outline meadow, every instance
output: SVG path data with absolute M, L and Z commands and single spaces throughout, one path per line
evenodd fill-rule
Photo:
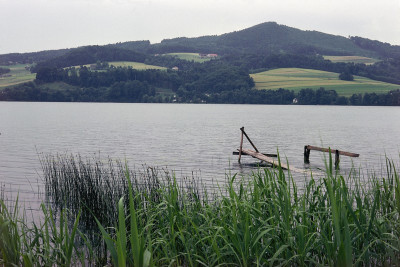
M 155 69 L 158 70 L 165 70 L 168 68 L 159 66 L 145 64 L 145 63 L 136 62 L 124 61 L 116 61 L 114 62 L 109 62 L 107 63 L 111 66 L 118 67 L 122 67 L 126 68 L 130 67 L 134 69 L 141 70 Z M 88 68 L 90 68 L 91 64 L 85 64 L 87 65 L 82 65 Z M 80 66 L 73 66 L 76 68 L 80 68 Z
M 159 66 L 151 65 L 150 65 L 138 62 L 131 62 L 123 61 L 119 61 L 117 62 L 109 62 L 109 65 L 116 67 L 132 67 L 133 69 L 142 70 L 152 69 L 165 70 L 168 68 Z
M 386 93 L 391 90 L 399 89 L 400 85 L 393 84 L 372 80 L 364 77 L 354 76 L 354 81 L 343 81 L 338 78 L 339 74 L 330 72 L 309 69 L 293 68 L 281 68 L 253 74 L 249 74 L 254 80 L 256 89 L 277 89 L 282 88 L 296 91 L 297 92 L 304 88 L 319 89 L 321 86 L 328 90 L 334 90 L 341 96 L 349 97 L 354 94 L 373 93 Z
M 8 68 L 12 71 L 2 76 L 0 76 L 0 89 L 10 86 L 16 85 L 22 83 L 23 83 L 35 80 L 36 74 L 32 73 L 28 70 L 25 69 L 25 67 L 30 65 L 22 64 L 15 64 L 17 65 L 7 66 L 0 66 L 1 67 Z
M 324 59 L 332 61 L 334 63 L 342 62 L 345 63 L 349 63 L 362 64 L 371 65 L 375 63 L 380 61 L 380 60 L 372 58 L 365 57 L 359 56 L 324 56 L 323 55 Z
M 349 176 L 343 176 L 332 167 L 332 158 L 327 161 L 325 175 L 318 179 L 309 174 L 299 187 L 289 172 L 285 172 L 279 167 L 275 169 L 258 169 L 248 176 L 227 175 L 226 183 L 217 187 L 217 193 L 208 194 L 200 180 L 189 177 L 179 181 L 173 172 L 147 167 L 142 171 L 135 170 L 131 171 L 122 162 L 83 159 L 79 156 L 58 156 L 41 159 L 46 181 L 46 193 L 53 206 L 41 205 L 44 221 L 31 226 L 25 222 L 18 208 L 10 209 L 1 201 L 0 218 L 0 263 L 5 265 L 46 266 L 58 265 L 69 266 L 94 264 L 112 266 L 371 266 L 398 266 L 400 262 L 400 180 L 393 162 L 386 160 L 387 173 L 381 176 L 369 173 L 368 177 L 363 177 L 360 171 L 353 171 Z M 97 233 L 91 237 L 88 227 Z
M 211 58 L 204 58 L 200 57 L 199 53 L 166 53 L 168 54 L 163 54 L 165 55 L 177 57 L 177 58 L 189 61 L 200 62 L 200 63 L 205 62 L 211 60 Z

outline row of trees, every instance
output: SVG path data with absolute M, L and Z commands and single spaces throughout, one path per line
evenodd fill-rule
M 387 93 L 381 94 L 372 93 L 358 94 L 354 94 L 350 97 L 338 96 L 335 90 L 326 90 L 323 88 L 317 90 L 309 89 L 301 89 L 297 95 L 297 100 L 299 104 L 312 105 L 351 105 L 374 106 L 400 106 L 400 90 L 391 91 Z
M 30 82 L 18 87 L 3 89 L 5 90 L 0 91 L 0 100 L 7 101 L 32 101 L 55 102 L 129 102 L 133 103 L 138 102 L 162 102 L 166 100 L 156 96 L 156 89 L 145 82 L 135 81 L 128 81 L 126 82 L 118 82 L 109 87 L 89 87 L 85 88 L 79 87 L 71 87 L 70 89 L 62 90 L 55 90 L 45 86 L 38 85 L 34 82 Z
M 167 71 L 151 70 L 141 71 L 130 68 L 111 68 L 107 71 L 103 72 L 91 71 L 86 67 L 83 66 L 78 69 L 74 68 L 60 69 L 46 67 L 41 69 L 37 73 L 36 80 L 41 83 L 64 82 L 73 86 L 97 88 L 102 87 L 109 87 L 118 82 L 135 81 L 145 82 L 153 86 L 175 90 L 181 85 L 181 79 L 175 71 Z
M 243 104 L 289 104 L 312 105 L 331 105 L 400 106 L 400 90 L 392 91 L 385 94 L 367 93 L 363 94 L 355 94 L 350 97 L 338 96 L 335 90 L 325 90 L 323 87 L 317 90 L 309 89 L 303 89 L 298 92 L 284 89 L 272 90 L 239 89 L 208 93 L 200 93 L 196 91 L 189 91 L 180 86 L 174 94 L 163 94 L 157 93 L 157 88 L 147 83 L 136 80 L 131 81 L 117 82 L 108 87 L 72 87 L 66 90 L 53 90 L 45 85 L 41 85 L 34 82 L 27 83 L 19 87 L 7 88 L 0 91 L 0 101 L 41 101 L 72 102 L 76 101 L 83 102 L 146 102 L 159 103 L 163 102 L 168 103 L 172 102 L 185 103 L 220 103 Z

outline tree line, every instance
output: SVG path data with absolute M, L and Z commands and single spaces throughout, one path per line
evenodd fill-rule
M 166 95 L 157 94 L 157 88 L 144 81 L 134 80 L 116 82 L 109 87 L 74 87 L 64 90 L 55 90 L 48 87 L 37 82 L 30 82 L 16 87 L 6 88 L 0 91 L 0 101 L 32 101 L 55 102 L 114 102 L 169 103 L 173 102 L 180 103 L 214 103 L 245 104 L 282 104 L 286 105 L 290 104 L 307 105 L 351 105 L 374 106 L 400 106 L 400 90 L 391 91 L 385 94 L 368 93 L 362 94 L 354 94 L 350 97 L 339 96 L 334 90 L 328 90 L 321 88 L 317 90 L 311 89 L 301 89 L 298 93 L 288 89 L 268 90 L 261 90 L 240 88 L 235 90 L 225 90 L 217 92 L 199 94 L 194 91 L 189 91 L 180 86 L 174 94 Z

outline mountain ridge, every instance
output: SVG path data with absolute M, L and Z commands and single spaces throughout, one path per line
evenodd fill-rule
M 329 34 L 317 31 L 306 31 L 272 22 L 265 22 L 245 29 L 219 35 L 206 36 L 191 38 L 181 37 L 162 40 L 160 45 L 192 45 L 197 42 L 204 46 L 204 40 L 208 41 L 209 44 L 238 50 L 251 49 L 257 53 L 263 53 L 295 52 L 305 54 L 315 53 L 331 55 L 349 55 L 376 56 L 375 52 L 358 47 L 351 39 L 342 36 Z
M 354 55 L 370 57 L 383 58 L 400 57 L 400 46 L 392 45 L 378 41 L 360 37 L 345 37 L 312 30 L 303 30 L 279 24 L 275 22 L 264 22 L 248 28 L 219 35 L 209 35 L 190 38 L 186 37 L 179 37 L 163 40 L 159 43 L 152 44 L 147 40 L 122 42 L 100 46 L 99 47 L 117 48 L 147 54 L 154 54 L 176 52 L 184 52 L 217 53 L 222 55 L 233 54 L 260 54 L 264 55 L 284 53 L 312 55 L 318 54 L 327 55 Z M 53 58 L 62 56 L 72 51 L 91 46 L 81 46 L 76 48 L 52 50 L 46 50 L 37 52 L 23 53 L 13 53 L 0 55 L 0 65 L 5 65 L 11 62 L 31 63 L 49 60 Z

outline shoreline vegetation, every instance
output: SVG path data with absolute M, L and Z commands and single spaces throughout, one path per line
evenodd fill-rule
M 296 184 L 292 175 L 278 167 L 259 169 L 247 176 L 227 175 L 225 184 L 216 186 L 217 190 L 210 192 L 198 177 L 189 177 L 179 180 L 169 170 L 146 167 L 141 170 L 129 170 L 126 164 L 119 161 L 83 158 L 78 155 L 47 155 L 40 158 L 45 179 L 46 193 L 46 202 L 42 204 L 42 222 L 28 224 L 17 199 L 14 208 L 7 207 L 1 199 L 0 212 L 0 264 L 7 266 L 97 265 L 120 266 L 277 266 L 399 266 L 400 259 L 400 178 L 393 161 L 386 160 L 386 174 L 379 176 L 369 173 L 367 178 L 355 170 L 345 177 L 334 170 L 331 157 L 327 161 L 324 177 L 316 178 L 309 174 L 301 185 Z

